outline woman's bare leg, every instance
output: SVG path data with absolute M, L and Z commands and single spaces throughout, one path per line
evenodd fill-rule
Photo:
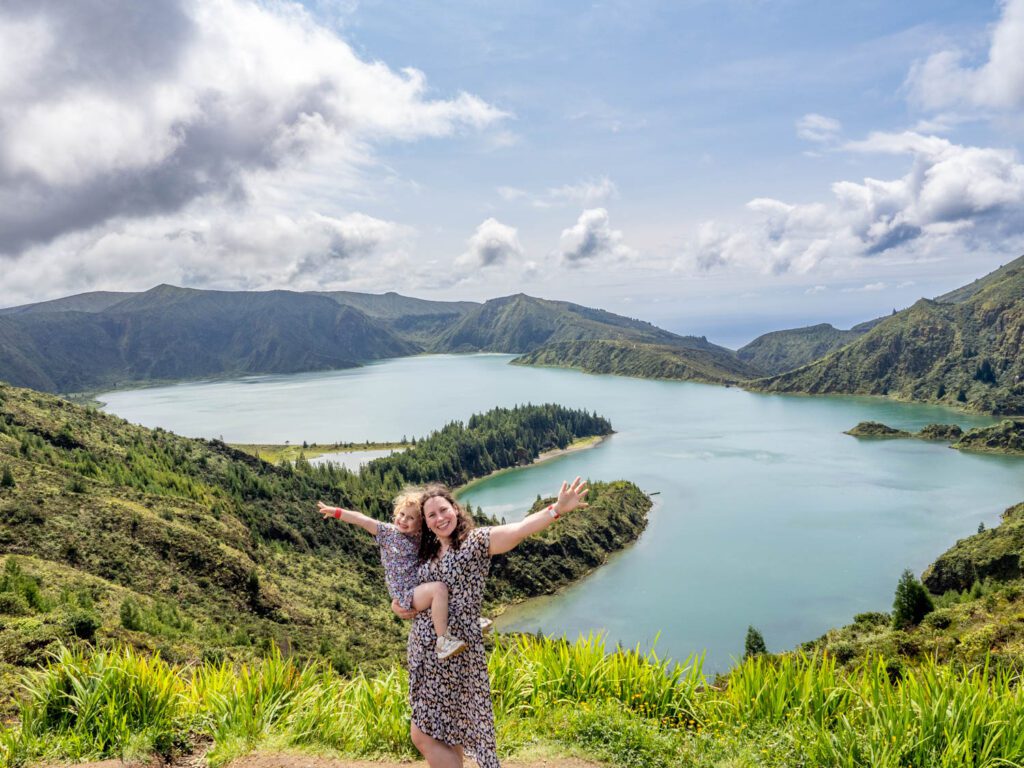
M 462 768 L 463 763 L 462 747 L 455 747 L 445 744 L 422 732 L 416 725 L 412 723 L 411 730 L 411 736 L 413 743 L 427 761 L 430 768 Z
M 418 611 L 430 610 L 433 623 L 437 637 L 441 637 L 447 632 L 449 616 L 449 593 L 446 584 L 436 581 L 423 583 L 416 587 L 413 593 L 413 608 Z

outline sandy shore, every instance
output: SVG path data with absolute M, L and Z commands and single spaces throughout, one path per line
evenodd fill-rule
M 523 465 L 496 470 L 483 477 L 477 478 L 456 489 L 456 494 L 461 493 L 497 475 L 522 469 L 572 453 L 597 447 L 611 435 L 586 437 L 575 441 L 565 448 L 548 451 L 542 453 L 528 465 Z

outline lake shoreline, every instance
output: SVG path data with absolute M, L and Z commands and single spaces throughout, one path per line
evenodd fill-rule
M 592 436 L 575 441 L 563 449 L 555 449 L 543 452 L 530 463 L 496 470 L 482 477 L 474 479 L 454 489 L 456 496 L 482 483 L 500 475 L 538 465 L 563 456 L 594 448 L 602 444 L 615 433 L 613 432 L 608 435 Z

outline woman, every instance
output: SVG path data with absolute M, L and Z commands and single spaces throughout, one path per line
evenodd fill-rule
M 457 768 L 463 765 L 463 753 L 471 755 L 482 768 L 498 768 L 496 744 L 486 656 L 479 624 L 485 579 L 492 556 L 508 552 L 529 536 L 548 527 L 563 514 L 585 505 L 586 484 L 578 477 L 570 484 L 563 482 L 556 503 L 515 523 L 474 529 L 472 520 L 443 485 L 428 488 L 422 497 L 424 529 L 420 543 L 421 579 L 445 582 L 450 594 L 449 630 L 466 641 L 469 650 L 452 659 L 440 661 L 432 651 L 434 632 L 428 612 L 417 614 L 393 603 L 393 611 L 402 618 L 416 617 L 408 641 L 409 687 L 412 714 L 411 739 L 432 768 Z

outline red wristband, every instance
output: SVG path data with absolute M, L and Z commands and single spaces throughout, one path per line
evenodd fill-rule
M 343 511 L 341 508 L 334 507 L 334 515 L 335 519 L 341 519 Z
M 547 512 L 552 518 L 556 520 L 560 518 L 561 514 L 558 512 L 555 504 L 552 504 L 547 507 Z

